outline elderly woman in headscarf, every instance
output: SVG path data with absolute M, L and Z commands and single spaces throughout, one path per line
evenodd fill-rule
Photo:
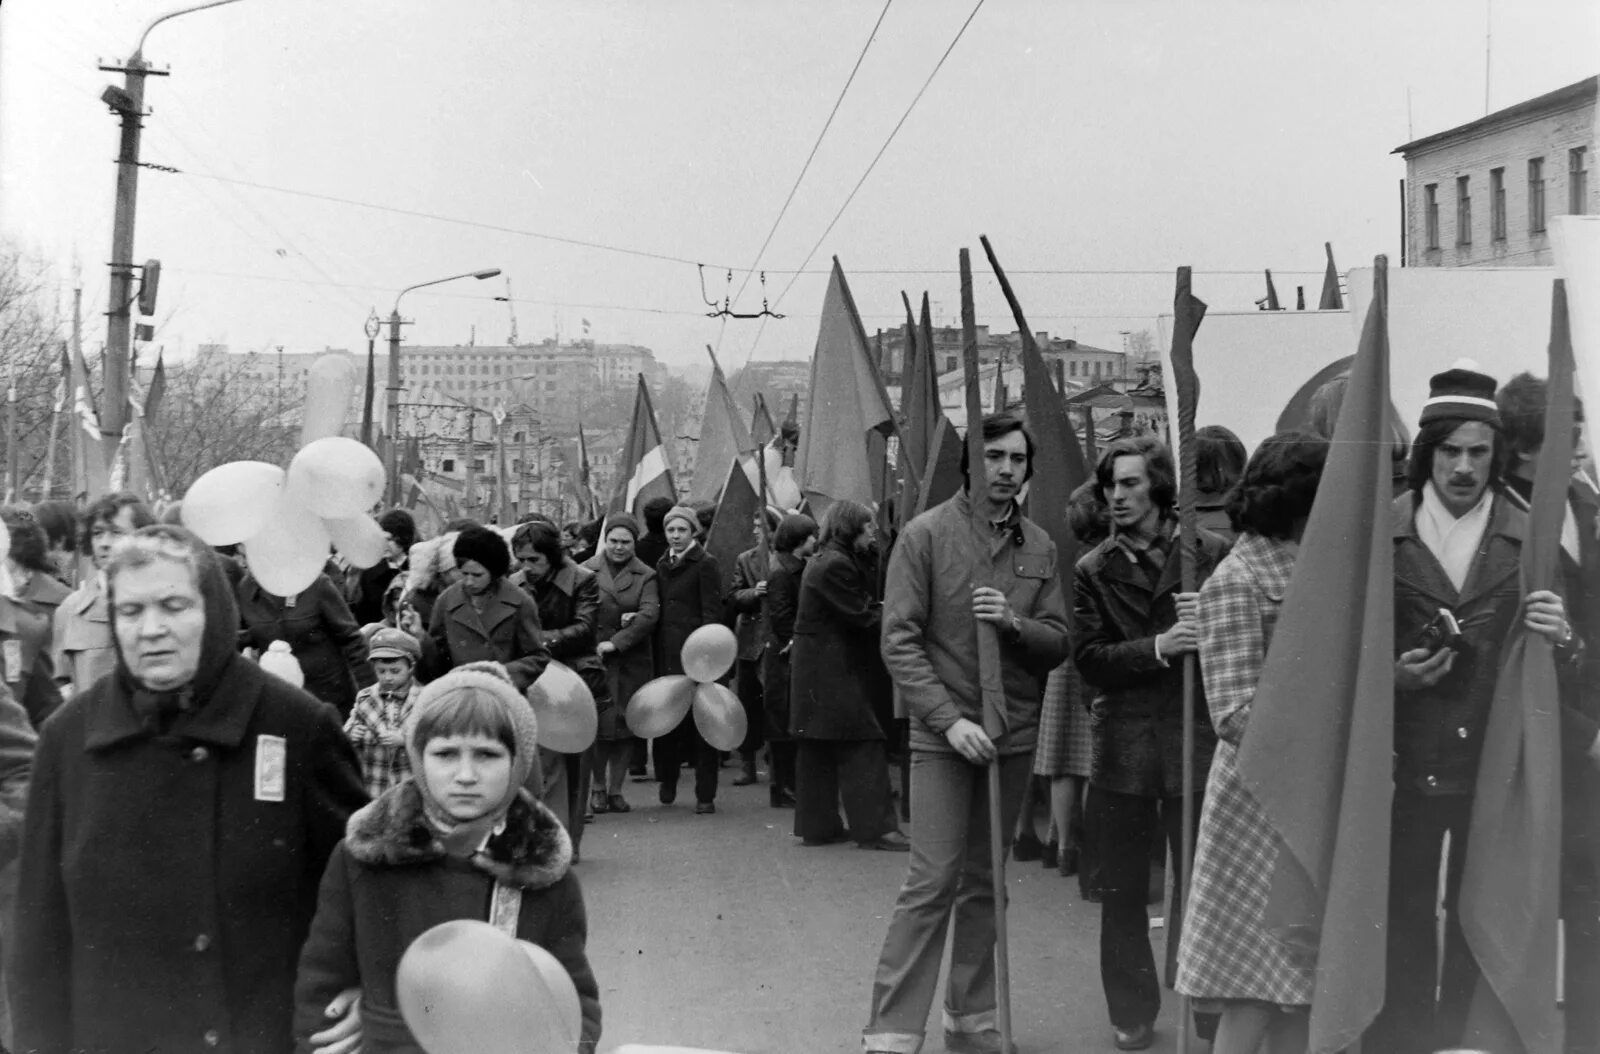
M 632 808 L 621 792 L 632 754 L 634 740 L 624 719 L 625 706 L 635 693 L 654 676 L 652 640 L 661 610 L 655 571 L 636 557 L 636 544 L 642 532 L 636 519 L 625 513 L 614 513 L 606 519 L 601 534 L 599 551 L 582 565 L 596 573 L 600 596 L 596 652 L 604 664 L 613 706 L 600 716 L 595 749 L 596 784 L 592 805 L 595 812 L 628 812 Z
M 318 882 L 351 812 L 366 801 L 355 756 L 331 707 L 261 670 L 236 652 L 237 609 L 216 557 L 201 540 L 178 526 L 148 526 L 118 543 L 104 569 L 117 654 L 117 669 L 71 699 L 41 731 L 23 836 L 11 994 L 16 1020 L 16 1049 L 38 1051 L 224 1049 L 244 1054 L 280 1054 L 290 1048 L 294 965 L 313 913 Z

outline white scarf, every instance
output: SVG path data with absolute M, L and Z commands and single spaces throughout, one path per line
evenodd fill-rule
M 1458 593 L 1462 589 L 1488 524 L 1493 498 L 1493 490 L 1487 487 L 1479 502 L 1460 518 L 1454 517 L 1443 504 L 1430 480 L 1423 489 L 1422 500 L 1414 519 L 1419 538 L 1436 558 Z

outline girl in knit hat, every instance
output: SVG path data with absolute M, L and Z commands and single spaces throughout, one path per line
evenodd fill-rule
M 460 919 L 480 919 L 552 953 L 569 971 L 579 996 L 583 1021 L 580 1050 L 592 1054 L 600 1032 L 599 990 L 586 956 L 586 915 L 581 889 L 571 870 L 572 843 L 555 816 L 523 789 L 537 750 L 535 717 L 531 707 L 497 663 L 466 664 L 423 688 L 406 729 L 413 775 L 353 815 L 323 878 L 316 915 L 301 956 L 296 989 L 296 1037 L 303 1044 L 326 1024 L 328 1002 L 346 988 L 360 986 L 360 1046 L 370 1054 L 423 1054 L 398 1011 L 396 976 L 400 958 L 417 937 L 439 923 Z

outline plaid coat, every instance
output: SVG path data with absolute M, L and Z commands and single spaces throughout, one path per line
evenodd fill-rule
M 415 705 L 421 689 L 414 676 L 410 681 L 403 698 L 386 697 L 376 684 L 367 686 L 358 693 L 351 712 L 344 724 L 344 732 L 354 748 L 360 764 L 367 793 L 374 798 L 403 780 L 411 771 L 408 751 L 404 745 L 389 746 L 380 741 L 383 731 L 403 732 L 405 723 Z
M 1315 956 L 1295 952 L 1268 933 L 1263 918 L 1280 843 L 1257 802 L 1242 784 L 1235 759 L 1247 725 L 1256 686 L 1290 578 L 1296 552 L 1296 544 L 1243 534 L 1200 591 L 1200 665 L 1212 721 L 1218 740 L 1206 787 L 1187 906 L 1178 955 L 1177 991 L 1196 997 L 1215 999 L 1250 999 L 1283 1005 L 1310 1004 L 1315 980 Z

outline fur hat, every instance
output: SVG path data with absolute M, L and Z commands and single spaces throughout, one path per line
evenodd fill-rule
M 1498 406 L 1495 400 L 1496 381 L 1480 371 L 1476 362 L 1469 359 L 1462 359 L 1453 364 L 1451 368 L 1432 377 L 1430 381 L 1430 396 L 1424 404 L 1419 423 L 1424 426 L 1435 420 L 1482 421 L 1497 429 L 1500 425 Z
M 495 580 L 504 577 L 510 569 L 511 553 L 504 538 L 491 528 L 474 525 L 462 529 L 450 548 L 458 566 L 468 561 L 478 562 Z
M 676 519 L 681 519 L 689 525 L 692 536 L 699 536 L 701 529 L 698 514 L 695 509 L 685 505 L 675 505 L 663 517 L 663 529 Z

